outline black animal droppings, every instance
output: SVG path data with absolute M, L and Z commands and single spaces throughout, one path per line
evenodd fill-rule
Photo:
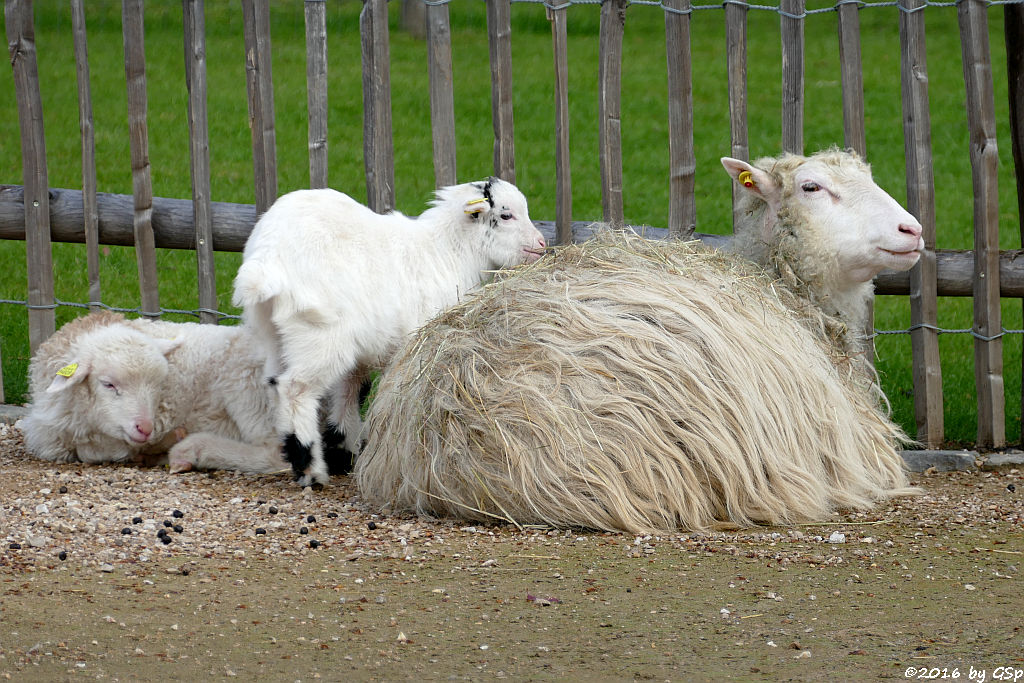
M 67 556 L 67 554 L 65 551 L 61 551 L 58 555 L 58 559 L 62 561 L 66 560 Z
M 172 512 L 172 516 L 175 518 L 181 518 L 185 515 L 184 514 L 181 510 L 177 509 L 176 509 Z
M 278 512 L 278 508 L 274 506 L 272 506 L 268 508 L 268 512 L 271 514 L 277 514 Z
M 132 533 L 131 528 L 127 527 L 125 527 L 121 529 L 121 534 L 124 535 L 129 535 Z
M 300 528 L 299 533 L 302 535 L 307 535 L 309 531 L 307 527 L 304 526 Z
M 338 513 L 332 511 L 332 512 L 327 513 L 327 517 L 330 518 L 336 518 L 338 517 Z
M 1012 482 L 1011 484 L 1007 485 L 1007 489 L 1010 493 L 1015 492 L 1016 488 L 1014 484 Z
M 9 548 L 13 550 L 19 550 L 21 549 L 21 545 L 17 542 L 13 542 L 9 544 Z
M 265 535 L 267 532 L 265 528 L 256 528 L 255 530 L 255 534 L 258 535 Z
M 174 524 L 173 529 L 176 533 L 182 533 L 184 528 L 180 525 L 175 525 Z
M 164 527 L 171 527 L 173 526 L 173 522 L 169 520 L 164 520 L 163 523 Z
M 161 542 L 166 545 L 172 543 L 172 539 L 169 535 L 165 535 L 161 537 Z
M 320 542 L 319 541 L 315 539 L 311 539 L 309 543 L 309 547 L 316 549 L 320 544 Z
M 134 524 L 140 524 L 144 521 L 141 517 L 135 516 L 137 517 L 133 517 L 132 522 Z
M 317 521 L 316 520 L 315 516 L 311 515 L 309 515 L 305 520 L 309 523 L 314 523 Z
M 377 527 L 376 523 L 372 521 L 371 521 L 367 523 L 367 528 L 370 530 L 375 530 Z
M 65 486 L 61 486 L 59 489 L 59 493 L 61 494 L 65 494 L 68 492 L 68 488 Z
M 167 535 L 166 529 L 161 528 L 163 529 L 158 530 L 157 535 L 157 537 L 162 539 L 163 538 Z

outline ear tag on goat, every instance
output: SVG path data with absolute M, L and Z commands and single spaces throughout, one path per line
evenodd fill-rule
M 487 202 L 487 199 L 482 197 L 467 202 L 467 206 L 484 203 Z M 483 207 L 470 209 L 465 210 L 465 213 L 471 215 L 477 215 L 483 211 Z
M 756 186 L 751 173 L 752 172 L 744 170 L 738 176 L 738 181 L 743 185 L 748 188 Z
M 63 367 L 56 372 L 56 375 L 68 378 L 74 375 L 79 366 L 79 363 L 72 363 Z

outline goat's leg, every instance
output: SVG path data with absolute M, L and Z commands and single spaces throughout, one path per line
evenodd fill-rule
M 283 435 L 284 452 L 300 485 L 307 486 L 315 483 L 326 484 L 329 477 L 322 450 L 318 410 L 320 399 L 327 386 L 318 381 L 308 382 L 297 377 L 290 371 L 286 371 L 278 380 L 279 403 L 277 425 L 279 433 Z
M 325 454 L 331 474 L 346 474 L 351 472 L 355 457 L 362 448 L 362 423 L 360 411 L 362 401 L 365 397 L 364 390 L 367 386 L 368 372 L 362 369 L 356 369 L 340 380 L 332 389 L 329 395 L 328 417 L 324 441 Z

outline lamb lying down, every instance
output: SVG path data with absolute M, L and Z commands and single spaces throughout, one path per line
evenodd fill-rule
M 165 453 L 172 473 L 196 469 L 228 469 L 265 474 L 287 468 L 273 424 L 277 393 L 263 378 L 264 359 L 243 328 L 127 319 L 120 314 L 103 311 L 69 322 L 39 348 L 29 365 L 31 404 L 22 425 L 28 450 L 39 459 L 91 463 L 162 461 Z

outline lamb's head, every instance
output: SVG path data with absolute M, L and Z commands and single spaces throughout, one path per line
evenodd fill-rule
M 737 238 L 748 243 L 747 253 L 763 263 L 770 252 L 790 233 L 798 243 L 797 249 L 815 252 L 808 257 L 839 286 L 870 282 L 881 270 L 908 270 L 916 264 L 924 247 L 921 224 L 873 181 L 869 167 L 853 152 L 830 149 L 808 157 L 793 155 L 758 160 L 752 165 L 740 160 L 724 157 L 721 162 L 743 192 L 737 229 Z
M 451 220 L 457 221 L 459 237 L 463 243 L 478 245 L 492 268 L 512 267 L 525 262 L 532 262 L 542 257 L 546 245 L 544 239 L 529 217 L 526 198 L 515 185 L 493 177 L 487 180 L 442 188 L 437 191 L 433 210 L 446 209 L 451 212 Z
M 147 443 L 154 435 L 157 408 L 168 371 L 167 355 L 178 345 L 177 341 L 156 339 L 121 324 L 102 328 L 83 336 L 60 362 L 65 363 L 56 373 L 46 392 L 63 398 L 67 407 L 83 415 L 83 430 L 98 432 L 137 447 Z

